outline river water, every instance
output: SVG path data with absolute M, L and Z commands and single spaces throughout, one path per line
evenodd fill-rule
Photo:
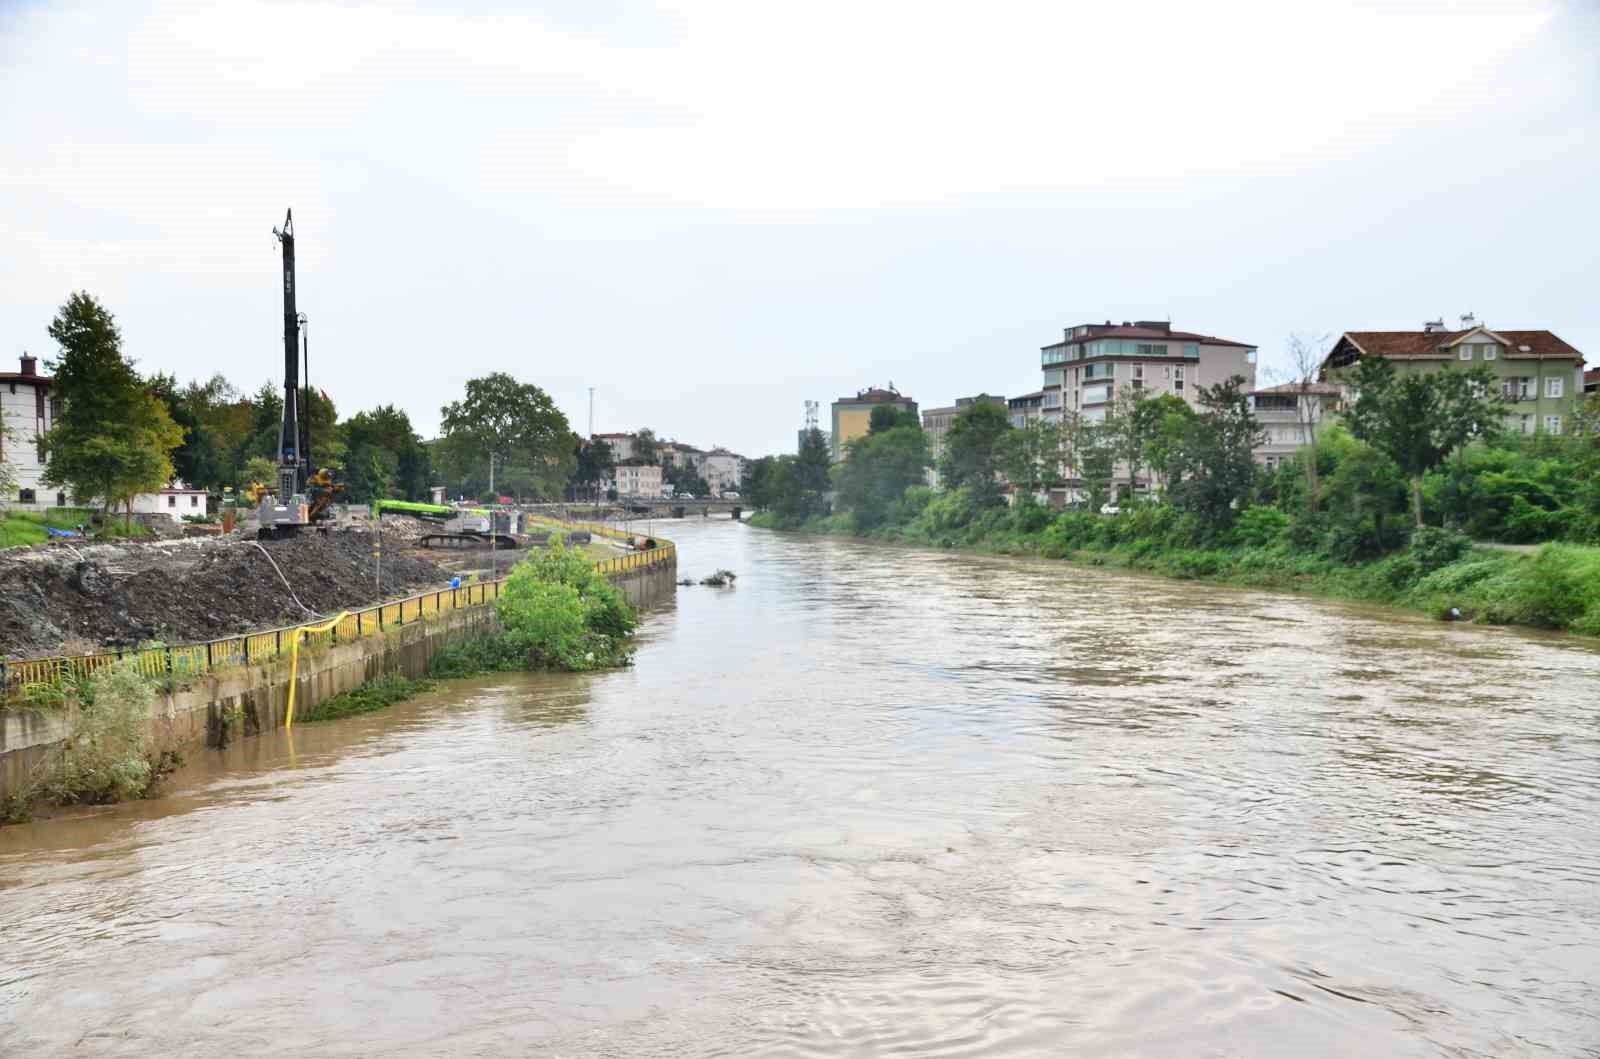
M 1562 1056 L 1600 1053 L 1600 651 L 1583 641 L 1428 622 L 1408 615 L 1044 562 L 909 551 L 693 521 L 672 525 L 685 575 L 736 569 L 736 589 L 687 588 L 645 621 L 635 667 L 602 675 L 499 678 L 454 685 L 379 715 L 299 729 L 200 753 L 162 799 L 0 831 L 0 1054 L 724 1056 Z

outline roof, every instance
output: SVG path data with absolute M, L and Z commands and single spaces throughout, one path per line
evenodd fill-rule
M 841 397 L 833 403 L 838 404 L 857 404 L 864 403 L 877 404 L 903 402 L 912 403 L 912 399 L 895 391 L 872 387 L 859 392 L 854 396 Z
M 1600 368 L 1596 368 L 1587 370 L 1584 375 L 1584 383 L 1586 388 L 1590 386 L 1600 385 Z
M 1251 344 L 1192 332 L 1173 330 L 1168 325 L 1153 326 L 1147 322 L 1135 324 L 1126 323 L 1122 325 L 1102 324 L 1079 325 L 1087 328 L 1086 334 L 1075 334 L 1041 348 L 1051 348 L 1069 343 L 1089 341 L 1102 338 L 1125 338 L 1195 342 L 1202 344 L 1228 346 L 1250 349 L 1256 347 Z
M 1387 359 L 1453 359 L 1455 355 L 1449 348 L 1475 332 L 1504 340 L 1507 346 L 1504 355 L 1506 359 L 1570 358 L 1582 361 L 1583 354 L 1549 330 L 1505 330 L 1476 327 L 1457 331 L 1347 331 L 1341 335 L 1340 344 L 1348 340 L 1362 353 Z
M 1011 397 L 1008 401 L 1008 405 L 1011 406 L 1025 405 L 1032 401 L 1042 401 L 1044 391 L 1043 390 Z
M 53 377 L 34 374 L 23 374 L 19 372 L 0 372 L 0 382 L 23 382 L 43 388 L 47 388 L 53 384 Z
M 1310 393 L 1332 395 L 1338 395 L 1344 393 L 1344 387 L 1331 383 L 1314 382 L 1303 384 L 1296 382 L 1292 382 L 1249 391 L 1249 395 L 1254 396 L 1262 395 Z

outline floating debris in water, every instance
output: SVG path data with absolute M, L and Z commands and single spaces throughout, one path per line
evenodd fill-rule
M 722 587 L 730 585 L 736 580 L 737 576 L 734 572 L 724 569 L 719 569 L 716 573 L 701 580 L 700 585 L 716 587 Z

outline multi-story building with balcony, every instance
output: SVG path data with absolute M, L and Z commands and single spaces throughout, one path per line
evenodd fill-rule
M 1377 357 L 1393 362 L 1401 372 L 1434 372 L 1450 367 L 1486 369 L 1494 376 L 1506 404 L 1505 427 L 1509 432 L 1523 434 L 1561 434 L 1569 428 L 1584 386 L 1584 356 L 1579 351 L 1549 330 L 1492 330 L 1470 315 L 1462 316 L 1459 329 L 1448 329 L 1442 319 L 1428 322 L 1418 331 L 1360 331 L 1343 333 L 1324 359 L 1321 374 L 1323 381 L 1347 382 L 1356 364 L 1364 357 Z
M 1262 430 L 1263 440 L 1255 449 L 1255 460 L 1269 469 L 1274 469 L 1312 439 L 1312 433 L 1343 409 L 1346 396 L 1344 387 L 1334 383 L 1309 382 L 1286 384 L 1255 390 L 1248 395 L 1251 409 Z
M 1020 429 L 1042 418 L 1043 390 L 1010 398 L 1007 402 L 1009 420 L 1012 427 Z
M 1222 382 L 1233 376 L 1243 376 L 1247 389 L 1254 386 L 1256 371 L 1256 347 L 1249 344 L 1175 329 L 1165 321 L 1124 321 L 1120 326 L 1108 321 L 1103 324 L 1083 324 L 1065 329 L 1064 339 L 1041 348 L 1042 413 L 1047 420 L 1059 420 L 1065 412 L 1074 412 L 1087 421 L 1103 421 L 1118 393 L 1125 389 L 1155 395 L 1171 393 L 1198 407 L 1198 389 Z

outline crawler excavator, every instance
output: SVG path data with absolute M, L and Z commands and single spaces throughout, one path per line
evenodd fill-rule
M 284 400 L 277 455 L 276 488 L 258 496 L 258 537 L 265 539 L 292 534 L 305 527 L 331 519 L 330 504 L 344 490 L 328 468 L 311 471 L 310 446 L 308 341 L 303 349 L 301 341 L 302 316 L 296 311 L 295 244 L 291 210 L 288 211 L 282 228 L 272 230 L 281 247 L 283 284 Z M 306 371 L 302 377 L 301 356 L 306 357 Z

